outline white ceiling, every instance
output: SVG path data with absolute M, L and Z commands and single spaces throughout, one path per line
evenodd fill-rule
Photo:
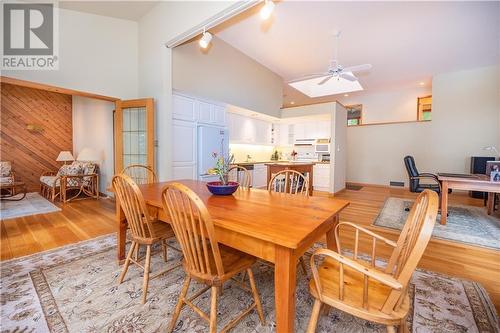
M 112 17 L 129 20 L 137 21 L 148 12 L 156 5 L 158 4 L 158 1 L 59 1 L 59 7 L 66 9 L 83 12 L 99 15 Z
M 500 2 L 384 2 L 282 1 L 277 4 L 271 22 L 262 22 L 257 13 L 246 15 L 217 32 L 217 36 L 256 60 L 288 81 L 310 73 L 324 72 L 327 68 L 333 51 L 333 30 L 342 30 L 339 46 L 338 58 L 343 67 L 371 62 L 373 69 L 357 75 L 366 92 L 408 86 L 417 86 L 421 81 L 428 85 L 435 74 L 499 63 L 500 57 Z M 285 84 L 285 105 L 294 100 L 296 105 L 316 102 Z

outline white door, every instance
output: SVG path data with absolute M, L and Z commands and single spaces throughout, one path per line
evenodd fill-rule
M 196 156 L 196 127 L 195 123 L 184 121 L 174 120 L 173 125 L 173 140 L 175 149 L 173 149 L 173 179 L 197 179 Z

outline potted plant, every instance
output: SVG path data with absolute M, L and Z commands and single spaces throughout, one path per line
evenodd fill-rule
M 208 170 L 209 174 L 217 175 L 219 177 L 219 181 L 213 181 L 207 183 L 207 187 L 210 192 L 215 195 L 231 195 L 236 191 L 239 186 L 239 182 L 233 182 L 228 180 L 228 173 L 230 168 L 234 161 L 234 155 L 230 154 L 224 155 L 223 153 L 219 155 L 217 152 L 213 152 L 212 156 L 215 160 L 215 167 Z

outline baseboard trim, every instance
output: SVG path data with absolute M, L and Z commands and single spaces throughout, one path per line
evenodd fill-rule
M 346 185 L 356 186 L 371 187 L 385 188 L 394 189 L 402 189 L 409 190 L 409 188 L 405 186 L 405 187 L 395 186 L 376 184 L 365 183 L 351 182 L 346 182 Z

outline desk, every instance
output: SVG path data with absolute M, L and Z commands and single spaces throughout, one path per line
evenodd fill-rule
M 240 189 L 231 196 L 214 196 L 209 193 L 204 182 L 191 180 L 176 181 L 182 183 L 197 193 L 206 206 L 214 222 L 217 241 L 221 243 L 275 264 L 275 300 L 277 332 L 294 332 L 296 273 L 297 259 L 317 241 L 326 234 L 327 247 L 336 251 L 334 229 L 339 220 L 339 213 L 350 203 L 344 200 L 319 197 L 307 197 L 282 193 L 269 192 L 265 190 L 252 189 L 248 190 Z M 139 186 L 147 205 L 158 209 L 158 219 L 168 223 L 169 217 L 162 207 L 161 196 L 162 189 L 167 183 L 144 184 Z M 117 200 L 116 210 L 118 253 L 118 260 L 123 260 L 125 256 L 125 244 L 126 222 L 124 215 Z
M 447 221 L 448 207 L 448 189 L 452 189 L 474 191 L 488 192 L 488 201 L 487 208 L 489 216 L 492 212 L 494 203 L 494 197 L 495 193 L 500 193 L 500 182 L 494 182 L 490 181 L 490 177 L 486 175 L 482 175 L 478 174 L 473 177 L 458 177 L 445 176 L 438 173 L 438 178 L 442 185 L 441 192 L 441 224 L 445 225 Z

